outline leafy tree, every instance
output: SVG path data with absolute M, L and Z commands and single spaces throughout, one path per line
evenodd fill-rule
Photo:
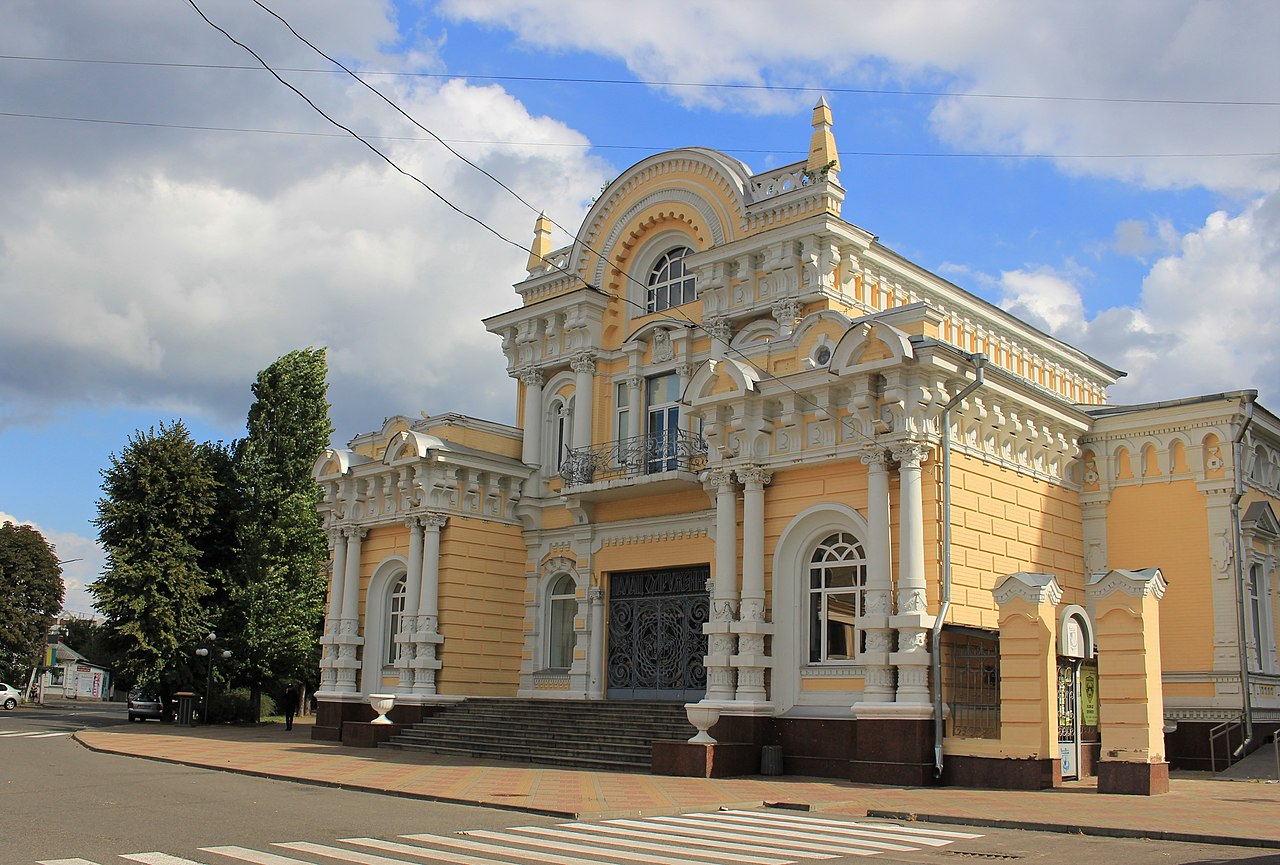
M 86 619 L 69 619 L 63 625 L 62 642 L 69 647 L 91 661 L 115 671 L 119 665 L 119 658 L 122 654 L 118 639 L 113 641 L 111 632 L 107 627 L 94 621 Z M 117 678 L 118 685 L 123 683 Z
M 0 526 L 0 679 L 19 686 L 24 683 L 45 645 L 47 633 L 62 603 L 64 591 L 59 563 L 53 548 L 34 527 L 6 522 Z
M 207 538 L 217 502 L 217 481 L 206 459 L 181 420 L 131 437 L 121 455 L 112 454 L 110 467 L 103 470 L 103 493 L 95 522 L 106 557 L 105 573 L 89 587 L 111 630 L 123 643 L 120 673 L 141 686 L 167 692 L 196 679 L 191 652 L 211 623 L 204 601 L 212 591 L 199 544 Z
M 327 589 L 327 542 L 317 508 L 322 492 L 310 476 L 313 463 L 332 435 L 326 384 L 327 364 L 324 349 L 304 349 L 286 354 L 260 373 L 253 387 L 255 400 L 248 414 L 247 437 L 236 444 L 236 474 L 242 509 L 237 529 L 239 566 L 229 590 L 229 614 L 222 627 L 234 644 L 238 678 L 252 688 L 255 706 L 263 687 L 279 677 L 313 679 L 319 656 L 319 638 Z

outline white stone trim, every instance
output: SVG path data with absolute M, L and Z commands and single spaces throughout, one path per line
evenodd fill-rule
M 1001 577 L 991 592 L 998 606 L 1003 606 L 1015 598 L 1022 598 L 1035 606 L 1047 602 L 1055 606 L 1061 602 L 1062 590 L 1055 575 L 1024 572 L 1017 572 Z
M 1159 567 L 1139 570 L 1114 569 L 1104 574 L 1092 574 L 1086 582 L 1086 594 L 1091 602 L 1108 596 L 1118 590 L 1133 597 L 1155 596 L 1157 600 L 1163 598 L 1167 584 Z

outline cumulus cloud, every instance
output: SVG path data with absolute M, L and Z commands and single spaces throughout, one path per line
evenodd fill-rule
M 509 29 L 534 50 L 584 50 L 616 58 L 645 80 L 794 86 L 942 90 L 959 96 L 938 101 L 931 112 L 935 134 L 955 148 L 1019 154 L 1108 155 L 1106 159 L 1058 159 L 1063 171 L 1111 177 L 1155 187 L 1199 185 L 1236 191 L 1266 191 L 1280 182 L 1280 160 L 1273 155 L 1211 159 L 1177 154 L 1273 153 L 1279 126 L 1273 106 L 1078 101 L 980 97 L 976 94 L 1232 102 L 1270 101 L 1277 72 L 1273 42 L 1280 25 L 1280 6 L 1265 0 L 1218 3 L 1175 0 L 1159 3 L 1089 0 L 1068 4 L 1025 3 L 1020 0 L 900 0 L 894 3 L 829 3 L 807 0 L 783 4 L 762 0 L 695 6 L 675 0 L 655 0 L 622 28 L 609 5 L 590 0 L 445 0 L 441 9 L 455 17 Z M 671 87 L 672 97 L 692 106 L 794 112 L 814 95 Z M 1163 154 L 1158 158 L 1123 158 L 1130 154 Z
M 10 181 L 0 205 L 0 340 L 7 358 L 0 368 L 0 426 L 54 414 L 60 405 L 136 405 L 177 413 L 197 411 L 233 429 L 243 420 L 255 372 L 293 348 L 328 345 L 332 402 L 340 441 L 392 414 L 450 410 L 510 419 L 512 390 L 497 341 L 478 323 L 481 317 L 517 304 L 509 283 L 520 276 L 526 254 L 493 237 L 350 139 L 173 131 L 139 137 L 133 131 L 92 127 L 58 143 L 52 155 L 33 146 L 7 153 L 0 175 Z M 445 138 L 524 143 L 465 145 L 467 155 L 553 215 L 577 214 L 606 177 L 603 163 L 584 155 L 586 139 L 557 120 L 534 116 L 501 87 L 448 83 L 388 83 L 378 80 L 386 94 Z M 97 77 L 75 70 L 85 92 L 64 96 L 71 72 L 53 63 L 26 70 L 15 94 L 47 104 L 60 98 L 67 113 L 139 112 L 149 102 L 184 107 L 204 125 L 336 131 L 265 74 L 223 70 L 107 70 Z M 84 27 L 40 3 L 25 3 L 33 52 L 70 56 L 134 56 L 139 38 L 167 47 L 186 62 L 253 62 L 205 24 L 167 4 L 132 2 L 101 9 L 83 4 Z M 378 140 L 394 162 L 514 241 L 528 243 L 536 214 L 431 140 Z M 309 37 L 336 45 L 379 68 L 404 68 L 407 56 L 382 53 L 395 31 L 385 3 L 275 4 Z M 427 138 L 349 78 L 313 75 L 300 82 L 325 109 L 368 136 Z M 248 4 L 209 4 L 208 13 L 280 66 L 316 67 L 318 59 Z M 139 80 L 140 89 L 125 97 L 118 74 Z M 429 68 L 435 60 L 419 51 L 408 56 Z
M 1000 276 L 1001 306 L 1130 374 L 1111 390 L 1112 402 L 1141 402 L 1242 388 L 1257 388 L 1264 403 L 1280 404 L 1280 310 L 1275 303 L 1280 277 L 1280 192 L 1254 200 L 1238 213 L 1213 212 L 1199 228 L 1182 236 L 1172 252 L 1156 260 L 1144 279 L 1139 304 L 1107 308 L 1088 316 L 1077 283 L 1054 273 L 1023 270 L 1007 272 Z
M 101 573 L 105 562 L 104 552 L 95 539 L 72 533 L 46 529 L 35 523 L 0 511 L 0 525 L 7 523 L 32 526 L 52 545 L 62 565 L 62 577 L 64 588 L 63 611 L 84 616 L 93 614 L 93 600 L 87 590 L 88 585 L 97 579 Z

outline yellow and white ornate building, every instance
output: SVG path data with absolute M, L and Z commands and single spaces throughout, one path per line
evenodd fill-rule
M 789 772 L 895 783 L 945 782 L 1041 788 L 1082 773 L 1098 774 L 1101 790 L 1162 792 L 1170 763 L 1207 767 L 1212 728 L 1220 762 L 1248 734 L 1255 742 L 1280 719 L 1276 638 L 1280 422 L 1243 391 L 1148 405 L 1109 406 L 1105 395 L 1121 373 L 881 246 L 872 233 L 840 218 L 845 195 L 828 106 L 818 103 L 807 160 L 760 174 L 716 151 L 689 147 L 640 161 L 602 191 L 569 248 L 551 249 L 549 221 L 539 219 L 518 307 L 487 319 L 517 382 L 519 428 L 453 415 L 394 419 L 316 461 L 334 558 L 316 736 L 337 738 L 371 718 L 368 693 L 396 694 L 395 721 L 408 722 L 463 697 L 681 701 L 706 741 L 655 743 L 654 770 L 694 774 L 756 771 L 763 745 L 780 745 Z

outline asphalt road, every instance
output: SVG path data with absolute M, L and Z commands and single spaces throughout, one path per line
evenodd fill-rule
M 968 861 L 1006 861 L 1055 865 L 1120 862 L 1126 865 L 1183 865 L 1229 861 L 1259 865 L 1280 863 L 1275 851 L 945 826 L 876 827 L 869 833 L 843 820 L 790 827 L 791 820 L 830 820 L 821 814 L 720 815 L 693 819 L 699 844 L 678 833 L 692 831 L 682 817 L 651 817 L 632 825 L 613 823 L 559 829 L 560 837 L 537 834 L 567 821 L 514 812 L 429 802 L 262 779 L 92 752 L 78 745 L 68 734 L 82 728 L 128 724 L 121 706 L 79 705 L 54 709 L 22 709 L 0 713 L 0 864 L 104 865 L 131 861 L 158 865 L 203 865 L 361 862 L 365 865 L 390 865 L 395 862 L 536 863 L 587 865 L 621 862 L 654 865 L 855 862 L 938 865 Z M 838 855 L 856 847 L 874 857 Z M 355 837 L 373 839 L 360 844 L 334 842 Z M 725 847 L 750 841 L 746 852 Z M 408 835 L 434 836 L 413 841 Z

